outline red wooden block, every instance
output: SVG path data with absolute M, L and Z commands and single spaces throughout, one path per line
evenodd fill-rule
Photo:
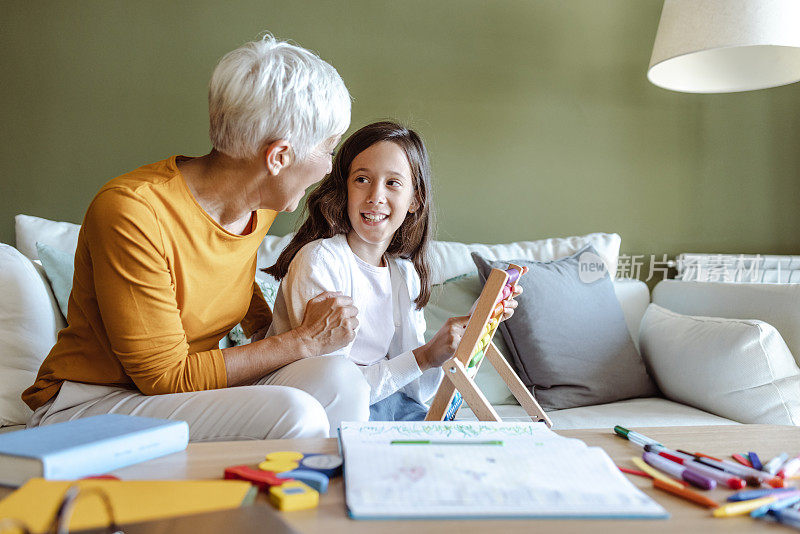
M 250 482 L 255 485 L 261 490 L 267 491 L 271 486 L 279 486 L 294 479 L 288 478 L 284 478 L 278 477 L 275 473 L 252 468 L 246 465 L 239 465 L 226 468 L 224 474 L 224 479 L 229 480 L 244 480 Z

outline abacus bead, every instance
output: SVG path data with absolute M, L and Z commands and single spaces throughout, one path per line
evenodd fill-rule
M 501 300 L 506 300 L 511 294 L 511 288 L 507 285 L 503 287 Z
M 507 284 L 510 285 L 514 284 L 517 280 L 519 278 L 520 274 L 519 270 L 515 269 L 516 268 L 512 268 L 505 271 L 507 272 L 508 276 Z

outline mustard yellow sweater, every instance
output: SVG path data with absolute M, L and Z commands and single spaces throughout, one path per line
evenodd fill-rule
M 195 201 L 177 167 L 175 157 L 145 166 L 109 181 L 92 200 L 81 227 L 75 259 L 75 275 L 68 307 L 68 326 L 59 333 L 57 342 L 42 364 L 35 382 L 21 397 L 34 410 L 55 396 L 64 380 L 137 389 L 148 395 L 226 388 L 226 370 L 218 341 L 241 320 L 248 336 L 271 321 L 271 313 L 254 280 L 257 250 L 277 214 L 271 210 L 256 211 L 249 235 L 235 235 L 223 229 Z

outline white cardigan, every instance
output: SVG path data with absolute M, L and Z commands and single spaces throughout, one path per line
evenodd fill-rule
M 371 388 L 370 404 L 374 404 L 398 391 L 423 404 L 435 394 L 443 375 L 441 368 L 434 368 L 421 372 L 411 351 L 424 344 L 425 321 L 423 311 L 417 310 L 413 300 L 420 292 L 420 281 L 411 261 L 391 257 L 388 262 L 392 281 L 393 311 L 395 334 L 390 345 L 387 357 L 371 365 L 359 367 Z M 302 322 L 307 302 L 323 291 L 338 291 L 352 298 L 356 307 L 359 308 L 359 286 L 353 281 L 359 267 L 343 233 L 331 238 L 317 240 L 307 244 L 296 254 L 278 290 L 273 312 L 273 320 L 268 335 L 276 335 L 298 327 Z M 353 342 L 332 354 L 349 357 Z M 370 327 L 361 323 L 356 332 L 356 337 L 361 329 Z

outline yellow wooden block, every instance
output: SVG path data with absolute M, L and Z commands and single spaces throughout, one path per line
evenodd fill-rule
M 298 462 L 282 460 L 265 460 L 258 465 L 260 470 L 269 471 L 276 473 L 280 473 L 293 470 L 298 468 Z
M 317 507 L 319 502 L 319 493 L 302 482 L 298 481 L 291 481 L 278 486 L 272 486 L 269 491 L 269 500 L 275 507 L 282 511 L 292 511 L 308 509 Z
M 293 451 L 279 451 L 277 452 L 273 452 L 266 455 L 265 459 L 273 461 L 280 461 L 299 462 L 304 456 L 304 454 L 299 452 Z

